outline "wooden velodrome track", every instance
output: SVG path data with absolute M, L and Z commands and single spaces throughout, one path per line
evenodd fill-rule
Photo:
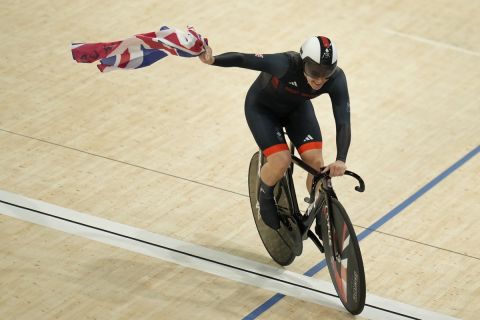
M 183 28 L 189 24 L 208 37 L 215 54 L 230 51 L 271 53 L 297 49 L 305 37 L 322 33 L 333 38 L 339 49 L 339 64 L 345 71 L 349 82 L 353 136 L 347 166 L 364 177 L 368 191 L 361 195 L 353 191 L 354 182 L 345 177 L 334 180 L 338 193 L 360 234 L 389 212 L 392 217 L 361 241 L 369 294 L 458 318 L 477 319 L 480 312 L 480 158 L 478 154 L 480 138 L 480 3 L 476 1 L 330 1 L 147 1 L 4 1 L 0 3 L 1 48 L 0 81 L 0 189 L 1 201 L 10 202 L 9 193 L 34 199 L 200 246 L 275 267 L 262 245 L 252 220 L 247 193 L 247 166 L 256 147 L 243 115 L 244 95 L 258 72 L 205 66 L 196 59 L 167 58 L 148 68 L 100 74 L 94 65 L 79 65 L 73 62 L 68 48 L 71 41 L 96 42 L 118 40 L 137 33 L 152 31 L 164 24 Z M 5 203 L 0 214 L 0 318 L 5 319 L 350 319 L 346 312 L 289 296 L 264 304 L 276 294 L 263 285 L 254 286 L 132 251 L 54 229 L 8 216 Z M 333 161 L 335 154 L 335 129 L 328 96 L 313 100 L 324 138 L 325 161 Z M 285 269 L 301 275 L 322 259 L 311 243 L 305 243 L 305 253 Z M 324 268 L 313 278 L 329 281 L 328 273 Z M 451 168 L 448 175 L 440 175 L 463 157 L 464 161 Z

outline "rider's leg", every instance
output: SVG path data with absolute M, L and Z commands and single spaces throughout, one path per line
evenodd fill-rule
M 267 156 L 267 162 L 262 166 L 260 176 L 260 190 L 258 199 L 260 207 L 260 213 L 265 224 L 274 229 L 280 228 L 280 221 L 278 215 L 278 209 L 274 197 L 274 185 L 281 179 L 291 163 L 290 151 L 282 150 L 284 151 L 279 151 Z M 264 153 L 269 153 L 264 151 Z
M 310 149 L 300 154 L 301 157 L 304 162 L 313 168 L 318 171 L 324 166 L 324 162 L 323 158 L 322 149 Z M 310 174 L 308 174 L 306 182 L 306 186 L 309 193 L 310 191 L 312 186 L 313 176 Z
M 322 138 L 320 128 L 314 112 L 312 102 L 308 100 L 302 105 L 297 107 L 290 115 L 286 126 L 288 135 L 296 147 L 302 159 L 309 165 L 318 171 L 323 166 L 322 145 Z M 307 186 L 309 193 L 313 178 L 310 174 L 307 178 Z
M 258 196 L 261 217 L 265 224 L 274 229 L 278 229 L 280 225 L 277 206 L 275 202 L 273 191 L 275 185 L 281 178 L 291 162 L 288 146 L 283 135 L 283 123 L 281 118 L 271 109 L 257 101 L 255 90 L 250 89 L 247 95 L 245 103 L 245 113 L 248 125 L 258 145 L 268 160 L 261 169 L 260 178 L 260 192 Z
M 263 182 L 269 186 L 273 186 L 281 179 L 291 163 L 291 157 L 289 151 L 283 150 L 270 155 L 267 157 L 267 161 L 262 167 L 260 176 Z
M 314 169 L 318 171 L 324 166 L 321 144 L 317 144 L 317 148 L 307 150 L 300 153 L 300 156 L 304 162 Z M 307 188 L 309 195 L 312 188 L 313 176 L 310 174 L 308 174 L 307 179 Z M 322 239 L 322 233 L 318 218 L 317 218 L 315 226 L 315 231 L 319 238 Z M 299 148 L 301 150 L 309 147 L 308 145 L 304 145 Z
M 315 148 L 299 153 L 303 161 L 313 168 L 318 171 L 324 166 L 324 162 L 321 148 Z M 311 196 L 315 196 L 310 193 L 312 187 L 313 177 L 311 174 L 308 174 L 306 182 L 307 189 L 310 195 Z M 319 238 L 322 239 L 321 228 L 317 218 L 315 227 L 315 231 Z M 305 148 L 305 144 L 303 147 Z

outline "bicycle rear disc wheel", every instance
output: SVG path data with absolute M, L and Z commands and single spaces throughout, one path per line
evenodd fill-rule
M 366 289 L 366 283 L 363 262 L 359 245 L 353 226 L 344 208 L 338 200 L 332 198 L 330 209 L 325 204 L 321 209 L 321 228 L 326 260 L 330 275 L 336 291 L 344 307 L 351 313 L 355 315 L 361 313 L 365 305 Z M 332 239 L 336 242 L 332 248 Z M 331 211 L 329 216 L 328 210 Z
M 285 266 L 290 264 L 295 260 L 296 255 L 287 243 L 280 235 L 277 231 L 273 230 L 264 223 L 260 215 L 258 202 L 259 180 L 259 171 L 262 164 L 259 164 L 259 152 L 256 152 L 252 157 L 250 163 L 248 176 L 249 194 L 253 217 L 260 237 L 267 251 L 274 261 L 280 265 Z M 277 194 L 280 183 L 275 189 L 274 193 Z M 287 204 L 282 200 L 280 205 L 283 207 Z

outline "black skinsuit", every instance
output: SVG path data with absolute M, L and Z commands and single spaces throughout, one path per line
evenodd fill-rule
M 339 67 L 335 72 L 319 90 L 312 89 L 308 83 L 303 72 L 303 64 L 299 53 L 293 52 L 287 52 L 275 54 L 246 54 L 231 52 L 215 56 L 214 65 L 224 67 L 238 67 L 262 71 L 249 90 L 245 102 L 245 112 L 248 124 L 257 143 L 266 156 L 282 150 L 288 150 L 283 133 L 282 127 L 285 127 L 290 139 L 301 153 L 310 149 L 320 149 L 322 140 L 321 133 L 310 99 L 325 93 L 330 95 L 336 126 L 337 160 L 346 161 L 351 136 L 350 123 L 349 97 L 345 73 Z

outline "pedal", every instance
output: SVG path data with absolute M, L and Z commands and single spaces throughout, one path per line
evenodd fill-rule
M 279 218 L 282 223 L 287 227 L 289 231 L 292 231 L 292 226 L 289 220 L 289 216 L 283 213 L 279 213 Z
M 278 235 L 282 238 L 285 243 L 296 256 L 300 256 L 303 250 L 303 240 L 301 236 L 300 232 L 297 226 L 293 224 L 290 223 L 290 227 L 288 229 L 286 226 L 282 226 L 281 228 L 277 230 Z
M 305 197 L 304 200 L 306 203 L 311 204 L 313 201 L 314 200 L 309 197 Z

